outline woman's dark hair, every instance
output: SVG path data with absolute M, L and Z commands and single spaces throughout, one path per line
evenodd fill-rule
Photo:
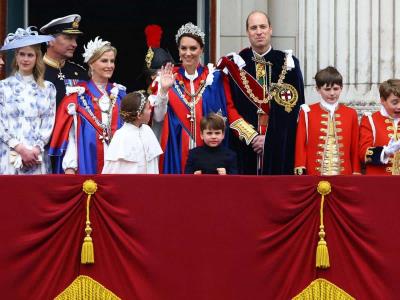
M 184 37 L 189 37 L 195 40 L 199 43 L 201 48 L 204 48 L 204 44 L 201 37 L 190 33 L 185 33 L 181 35 L 178 39 L 178 47 L 180 46 L 180 42 L 183 36 Z

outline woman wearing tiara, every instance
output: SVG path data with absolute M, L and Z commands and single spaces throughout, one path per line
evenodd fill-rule
M 101 173 L 104 163 L 104 153 L 114 133 L 122 124 L 119 114 L 121 99 L 126 95 L 125 87 L 108 81 L 114 73 L 117 50 L 108 42 L 96 37 L 93 41 L 89 41 L 83 52 L 84 62 L 88 64 L 90 80 L 80 82 L 74 87 L 67 87 L 66 95 L 57 111 L 55 127 L 50 146 L 50 155 L 56 156 L 56 173 L 77 174 L 96 174 Z
M 161 138 L 161 145 L 164 152 L 160 160 L 160 169 L 162 173 L 183 173 L 189 150 L 202 145 L 200 134 L 200 121 L 203 116 L 212 112 L 217 113 L 225 117 L 229 114 L 229 122 L 244 122 L 237 113 L 233 106 L 230 96 L 229 84 L 227 78 L 219 71 L 215 70 L 211 63 L 206 66 L 200 65 L 200 57 L 203 52 L 205 34 L 195 24 L 187 23 L 180 28 L 176 36 L 180 59 L 183 64 L 179 67 L 175 67 L 170 63 L 161 69 L 159 78 L 157 79 L 158 87 L 154 110 L 153 119 L 158 122 L 163 121 L 163 126 Z
M 52 83 L 44 80 L 44 72 L 45 68 L 39 44 L 53 40 L 52 36 L 38 34 L 31 26 L 25 29 L 18 28 L 16 32 L 8 34 L 1 51 L 16 49 L 14 59 L 12 63 L 13 74 L 4 80 L 0 81 L 0 174 L 14 175 L 23 174 L 31 175 L 50 173 L 50 163 L 44 148 L 50 138 L 54 123 L 56 100 L 56 89 Z

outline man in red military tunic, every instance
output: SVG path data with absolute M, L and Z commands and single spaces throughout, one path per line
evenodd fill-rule
M 360 150 L 360 158 L 366 164 L 366 175 L 400 175 L 400 143 L 398 129 L 398 122 L 400 118 L 400 79 L 389 79 L 381 84 L 379 89 L 381 101 L 381 110 L 373 113 L 366 113 L 361 120 L 360 131 L 360 140 L 359 144 Z
M 302 105 L 298 123 L 296 138 L 295 167 L 295 174 L 300 175 L 304 174 L 313 175 L 348 175 L 360 173 L 360 164 L 358 152 L 358 137 L 359 131 L 357 114 L 355 110 L 344 105 L 337 103 L 343 86 L 341 74 L 333 67 L 328 67 L 319 71 L 315 76 L 317 90 L 321 96 L 320 102 L 310 105 Z

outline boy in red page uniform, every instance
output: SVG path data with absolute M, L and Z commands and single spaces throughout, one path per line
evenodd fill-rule
M 398 122 L 400 118 L 400 79 L 389 79 L 381 84 L 379 89 L 381 104 L 381 110 L 373 113 L 366 113 L 361 120 L 360 131 L 360 140 L 359 144 L 360 150 L 360 158 L 366 164 L 366 175 L 396 175 L 400 174 L 400 152 L 400 145 L 398 129 Z
M 305 104 L 301 107 L 298 123 L 296 139 L 295 166 L 295 174 L 300 175 L 304 174 L 311 175 L 348 175 L 360 173 L 360 164 L 358 150 L 358 145 L 359 129 L 357 115 L 356 111 L 338 102 L 339 97 L 342 90 L 343 83 L 341 74 L 333 67 L 330 66 L 317 72 L 315 76 L 316 84 L 316 88 L 321 97 L 319 102 L 309 106 Z

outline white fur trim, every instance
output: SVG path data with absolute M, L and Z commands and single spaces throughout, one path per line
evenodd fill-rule
M 303 104 L 302 103 L 301 108 L 304 112 L 305 119 L 306 133 L 307 143 L 308 141 L 308 112 L 310 112 L 310 108 L 309 105 L 305 104 Z
M 287 63 L 287 70 L 291 70 L 291 69 L 295 68 L 295 64 L 293 58 L 293 50 L 291 49 L 287 49 L 289 50 L 281 50 L 286 53 Z
M 214 65 L 212 63 L 208 63 L 207 66 L 207 67 L 209 71 L 208 76 L 207 74 L 205 86 L 207 86 L 212 85 L 214 77 L 214 74 L 212 74 L 216 71 Z
M 66 95 L 68 96 L 75 93 L 78 93 L 78 95 L 82 95 L 85 91 L 85 88 L 80 86 L 66 86 Z
M 376 135 L 376 128 L 373 121 L 371 112 L 364 112 L 365 116 L 367 116 L 372 130 L 373 138 L 373 145 L 375 145 Z

